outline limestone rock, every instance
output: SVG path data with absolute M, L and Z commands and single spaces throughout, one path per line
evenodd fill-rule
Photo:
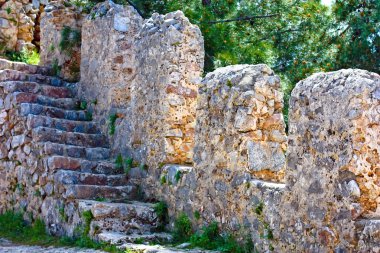
M 366 71 L 353 69 L 347 69 L 334 72 L 324 73 L 318 73 L 298 83 L 293 91 L 290 99 L 288 164 L 287 179 L 289 187 L 284 196 L 282 210 L 282 217 L 283 227 L 281 240 L 291 237 L 295 246 L 292 250 L 308 251 L 317 248 L 322 251 L 331 251 L 335 249 L 361 251 L 357 247 L 357 236 L 363 233 L 361 229 L 354 224 L 361 220 L 380 216 L 379 202 L 380 190 L 378 182 L 378 170 L 380 162 L 378 154 L 380 149 L 379 140 L 380 136 L 379 115 L 380 101 L 376 99 L 380 84 L 380 75 Z M 291 247 L 284 242 L 282 250 L 287 251 Z M 306 228 L 310 233 L 303 233 Z M 370 239 L 366 242 L 371 245 Z M 300 245 L 300 241 L 306 242 Z M 377 252 L 371 250 L 367 252 Z

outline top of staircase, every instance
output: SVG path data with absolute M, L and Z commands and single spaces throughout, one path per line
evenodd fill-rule
M 11 70 L 15 70 L 29 74 L 38 74 L 51 76 L 55 74 L 52 68 L 48 67 L 34 65 L 30 65 L 25 63 L 19 62 L 15 62 L 0 58 L 0 70 L 10 69 Z

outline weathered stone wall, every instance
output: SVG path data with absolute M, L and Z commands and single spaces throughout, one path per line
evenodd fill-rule
M 40 217 L 43 203 L 43 198 L 50 198 L 54 193 L 54 184 L 52 175 L 52 171 L 48 171 L 43 159 L 43 148 L 40 143 L 34 142 L 32 140 L 33 133 L 30 124 L 32 118 L 26 116 L 24 112 L 30 109 L 19 103 L 33 100 L 36 96 L 33 94 L 27 94 L 20 92 L 14 92 L 20 89 L 20 85 L 25 85 L 24 90 L 37 90 L 38 88 L 32 80 L 28 80 L 28 74 L 33 74 L 39 80 L 43 80 L 39 74 L 46 74 L 51 73 L 49 69 L 40 67 L 27 65 L 22 63 L 12 63 L 7 61 L 1 60 L 0 69 L 0 133 L 0 183 L 2 190 L 0 193 L 0 213 L 9 210 L 25 211 L 26 218 L 36 217 Z
M 286 173 L 287 190 L 282 201 L 281 215 L 282 219 L 281 239 L 283 247 L 278 250 L 284 252 L 294 251 L 321 252 L 379 252 L 379 224 L 378 220 L 380 216 L 379 199 L 380 145 L 379 141 L 380 127 L 380 77 L 376 74 L 361 70 L 342 70 L 337 72 L 323 73 L 318 73 L 297 84 L 290 99 L 288 166 Z
M 83 21 L 82 36 L 81 84 L 80 89 L 82 99 L 93 109 L 93 116 L 96 121 L 100 123 L 104 132 L 108 133 L 108 121 L 111 114 L 125 115 L 129 120 L 131 112 L 130 107 L 132 83 L 137 73 L 134 46 L 135 38 L 142 26 L 143 18 L 139 16 L 135 9 L 129 6 L 125 7 L 108 2 L 106 2 L 95 7 L 87 18 Z M 130 126 L 130 122 L 123 122 L 119 119 L 117 123 L 118 127 L 122 124 L 126 129 Z M 116 144 L 119 140 L 118 131 L 116 131 L 115 145 L 121 147 L 121 145 Z M 124 139 L 128 139 L 128 136 L 123 136 Z M 120 140 L 125 144 L 125 140 Z
M 35 49 L 36 47 L 35 39 L 38 39 L 38 34 L 39 30 L 38 21 L 40 13 L 43 8 L 42 5 L 47 3 L 47 1 L 15 0 L 0 0 L 0 54 L 7 50 L 12 51 L 20 51 L 24 48 L 29 49 Z
M 81 57 L 80 53 L 81 49 L 81 31 L 83 15 L 76 7 L 66 7 L 63 3 L 54 1 L 48 4 L 41 15 L 41 36 L 40 34 L 41 60 L 40 65 L 53 67 L 59 76 L 70 81 L 78 81 L 80 76 L 80 71 Z M 67 37 L 65 42 L 61 44 L 62 38 L 62 32 L 65 28 L 66 30 Z
M 273 227 L 279 227 L 280 215 L 277 208 L 280 204 L 282 194 L 285 184 L 281 183 L 284 177 L 286 143 L 285 124 L 282 116 L 283 96 L 280 90 L 280 80 L 267 65 L 237 65 L 218 69 L 205 77 L 199 87 L 196 118 L 194 160 L 194 167 L 171 165 L 165 165 L 162 169 L 160 179 L 150 181 L 147 185 L 154 187 L 153 194 L 168 203 L 172 221 L 182 212 L 187 213 L 197 227 L 216 221 L 225 229 L 243 237 L 251 236 L 260 252 L 272 248 L 276 241 L 272 239 L 272 234 L 278 239 L 278 230 L 272 230 Z
M 250 66 L 246 65 L 237 65 L 219 69 L 207 75 L 200 87 L 200 95 L 198 100 L 197 115 L 195 159 L 197 169 L 208 171 L 227 168 L 233 171 L 248 172 L 257 178 L 280 182 L 283 178 L 285 163 L 286 139 L 284 119 L 282 114 L 283 102 L 283 96 L 280 90 L 280 79 L 265 65 Z
M 203 70 L 203 39 L 198 27 L 192 25 L 182 12 L 179 11 L 165 15 L 153 15 L 151 19 L 146 20 L 136 42 L 136 54 L 139 64 L 138 68 L 139 72 L 134 81 L 134 86 L 132 99 L 133 115 L 132 113 L 133 126 L 132 148 L 146 154 L 142 161 L 152 167 L 162 163 L 170 163 L 181 164 L 192 163 L 194 139 L 195 113 L 198 84 Z
M 196 26 L 191 25 L 187 18 L 180 12 L 171 13 L 164 16 L 158 14 L 149 19 L 144 21 L 132 7 L 116 5 L 110 2 L 98 5 L 87 18 L 83 27 L 81 90 L 82 96 L 87 102 L 96 101 L 96 105 L 92 103 L 95 119 L 102 124 L 104 130 L 108 132 L 110 115 L 117 114 L 115 135 L 110 137 L 115 151 L 124 153 L 152 167 L 162 163 L 191 163 L 194 136 L 195 110 L 197 87 L 203 68 L 203 40 L 199 30 Z M 97 50 L 101 55 L 96 54 Z

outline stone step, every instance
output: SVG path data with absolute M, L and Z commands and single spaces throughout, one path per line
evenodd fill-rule
M 21 103 L 20 106 L 20 115 L 22 116 L 35 115 L 40 115 L 47 116 L 53 118 L 58 118 L 76 121 L 90 121 L 91 119 L 87 114 L 85 111 L 83 111 L 67 110 L 55 107 L 46 106 L 38 104 L 26 103 Z
M 157 233 L 135 234 L 126 234 L 114 232 L 101 231 L 103 232 L 101 232 L 95 236 L 97 240 L 109 243 L 115 245 L 119 245 L 127 243 L 141 242 L 148 243 L 168 243 L 172 240 L 172 236 L 170 234 L 161 232 L 162 233 Z M 155 252 L 157 251 L 152 251 Z
M 34 65 L 30 65 L 25 63 L 19 62 L 14 62 L 4 59 L 0 59 L 0 69 L 2 70 L 9 69 L 31 74 L 32 74 L 53 75 L 53 71 L 52 68 L 48 67 Z
M 2 82 L 0 83 L 0 87 L 3 87 L 5 93 L 23 92 L 26 93 L 34 94 L 38 94 L 46 96 L 53 98 L 71 98 L 74 96 L 74 92 L 70 88 L 57 86 L 53 86 L 39 83 L 35 82 L 23 81 L 5 81 L 7 82 Z
M 46 169 L 53 170 L 69 170 L 86 173 L 103 174 L 111 175 L 120 174 L 124 173 L 120 169 L 116 169 L 114 164 L 108 161 L 91 161 L 83 159 L 73 158 L 62 156 L 52 156 L 45 158 Z
M 93 200 L 101 198 L 120 201 L 127 200 L 134 200 L 138 198 L 138 187 L 134 185 L 116 186 L 109 186 L 87 185 L 63 185 L 65 184 L 59 185 L 58 183 L 57 187 L 58 193 L 62 194 L 63 197 L 67 199 L 86 199 Z
M 50 142 L 63 144 L 76 146 L 87 147 L 95 147 L 108 148 L 109 146 L 107 139 L 104 135 L 100 134 L 93 134 L 70 132 L 62 131 L 57 129 L 41 127 L 32 129 L 32 137 L 34 141 L 39 142 Z
M 9 94 L 6 98 L 6 108 L 10 108 L 15 105 L 23 103 L 28 103 L 37 104 L 45 106 L 54 107 L 66 110 L 78 110 L 78 105 L 79 101 L 75 99 L 71 98 L 54 98 L 42 95 L 23 92 L 14 92 L 16 93 Z
M 82 133 L 95 134 L 100 134 L 100 131 L 94 122 L 86 121 L 76 121 L 49 117 L 41 115 L 33 115 L 29 114 L 27 118 L 27 124 L 29 129 L 41 127 L 52 128 L 63 131 L 70 132 Z
M 75 171 L 65 170 L 60 170 L 55 173 L 54 178 L 56 182 L 67 185 L 87 185 L 110 186 L 123 186 L 128 184 L 128 176 L 124 174 L 110 175 L 102 174 L 84 173 Z
M 75 158 L 80 158 L 93 161 L 101 160 L 105 160 L 110 158 L 110 149 L 106 148 L 97 147 L 93 148 L 89 148 L 80 146 L 69 145 L 57 143 L 49 142 L 41 143 L 40 144 L 44 154 L 49 155 L 54 155 L 65 156 Z
M 38 74 L 33 74 L 25 73 L 20 71 L 9 69 L 3 69 L 5 70 L 0 70 L 0 82 L 13 81 L 25 81 L 41 83 L 58 87 L 67 87 L 72 89 L 75 90 L 77 84 L 73 83 L 68 83 L 64 81 L 57 77 L 49 76 Z
M 177 247 L 172 246 L 156 245 L 152 245 L 137 243 L 126 243 L 118 247 L 119 248 L 123 250 L 127 250 L 127 252 L 134 252 L 155 253 L 220 253 L 220 251 L 216 251 L 206 250 L 198 248 L 193 248 L 189 249 L 185 247 L 182 245 L 189 246 L 191 245 L 186 245 L 184 244 L 176 246 Z
M 134 201 L 126 203 L 117 203 L 101 202 L 84 200 L 80 200 L 79 206 L 85 206 L 87 210 L 91 210 L 94 218 L 92 224 L 91 222 L 92 231 L 108 231 L 117 232 L 125 234 L 129 234 L 139 233 L 139 234 L 157 231 L 157 228 L 160 224 L 153 204 Z

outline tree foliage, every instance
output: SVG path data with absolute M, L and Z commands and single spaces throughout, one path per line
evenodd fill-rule
M 205 41 L 206 57 L 205 68 L 206 72 L 211 71 L 218 67 L 233 64 L 250 64 L 265 63 L 271 66 L 283 79 L 285 90 L 288 94 L 297 82 L 315 72 L 324 71 L 329 71 L 342 68 L 360 68 L 379 72 L 379 39 L 380 33 L 379 20 L 380 0 L 339 0 L 330 8 L 321 4 L 319 0 L 173 0 L 150 1 L 142 0 L 133 0 L 134 4 L 142 11 L 145 17 L 149 17 L 153 12 L 165 13 L 176 10 L 182 10 L 192 23 L 197 24 L 202 31 Z

